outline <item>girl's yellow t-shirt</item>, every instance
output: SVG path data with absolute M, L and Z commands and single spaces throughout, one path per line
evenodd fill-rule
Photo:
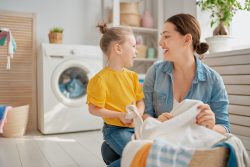
M 136 104 L 136 102 L 143 99 L 144 95 L 142 89 L 142 87 L 139 82 L 138 75 L 134 72 L 127 69 L 123 69 L 122 71 L 116 71 L 106 67 L 98 73 L 89 81 L 87 89 L 87 104 L 91 103 L 92 104 L 98 107 L 107 109 L 111 110 L 115 112 L 126 112 L 126 106 L 133 103 Z M 103 118 L 105 123 L 110 125 L 121 126 L 126 127 L 119 119 L 113 118 Z

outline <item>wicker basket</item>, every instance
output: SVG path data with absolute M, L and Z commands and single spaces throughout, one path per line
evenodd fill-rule
M 7 137 L 20 137 L 24 135 L 25 134 L 28 121 L 29 105 L 25 105 L 23 106 L 15 107 L 9 110 L 7 114 L 7 121 L 4 125 L 3 129 L 3 133 L 2 136 Z
M 123 13 L 130 13 L 139 14 L 139 2 L 129 3 L 131 2 L 121 2 L 120 5 L 120 12 Z
M 62 44 L 62 38 L 63 34 L 61 33 L 55 32 L 51 32 L 48 34 L 49 38 L 49 42 L 52 43 L 58 44 Z
M 140 22 L 141 16 L 139 14 L 131 13 L 120 13 L 120 23 L 121 25 L 132 26 L 138 27 L 140 26 Z
M 137 54 L 137 58 L 146 58 L 146 54 L 147 48 L 145 45 L 136 45 Z
M 227 166 L 227 162 L 229 157 L 229 151 L 227 148 L 221 147 L 216 147 L 216 148 L 208 150 L 203 150 L 195 151 L 194 155 L 193 155 L 192 159 L 189 164 L 189 167 L 225 167 Z
M 134 26 L 138 27 L 140 26 L 140 22 L 141 18 L 139 10 L 139 3 L 137 2 L 135 3 L 123 2 L 121 3 L 120 4 L 120 23 L 121 25 Z

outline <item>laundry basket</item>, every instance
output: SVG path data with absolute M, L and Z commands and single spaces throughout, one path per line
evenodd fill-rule
M 2 136 L 7 137 L 20 137 L 24 135 L 25 133 L 28 121 L 29 105 L 26 105 L 22 106 L 14 107 L 9 110 L 8 109 L 7 117 L 7 121 L 4 125 L 3 129 L 3 133 Z
M 221 147 L 216 147 L 214 148 L 200 149 L 196 150 L 192 156 L 191 161 L 189 161 L 188 167 L 227 167 L 227 165 L 229 157 L 229 151 L 227 148 Z M 149 158 L 149 152 L 150 152 L 152 148 L 153 142 L 152 140 L 136 140 L 138 141 L 132 139 L 127 145 L 123 151 L 123 154 L 121 162 L 121 166 L 125 167 L 136 166 L 146 166 L 148 158 Z M 186 156 L 183 160 L 183 156 L 185 152 L 185 151 L 182 153 L 174 151 L 176 153 L 180 155 L 180 157 L 161 157 L 165 154 L 167 156 L 168 156 L 171 147 L 167 148 L 166 147 L 162 147 L 160 151 L 156 153 L 152 154 L 150 155 L 154 158 L 150 160 L 150 164 L 153 163 L 153 165 L 157 166 L 157 161 L 160 163 L 164 163 L 163 161 L 170 158 L 170 161 L 166 164 L 172 163 L 179 160 L 183 163 L 185 164 L 188 159 Z M 106 155 L 102 157 L 116 157 L 115 153 L 110 154 L 112 155 Z M 157 154 L 162 151 L 166 148 L 167 152 L 163 154 Z M 111 158 L 107 158 L 106 160 L 111 160 Z M 182 151 L 179 149 L 178 147 L 178 151 Z
M 120 5 L 120 23 L 121 25 L 134 26 L 139 27 L 140 25 L 141 16 L 139 10 L 139 3 L 137 2 L 133 3 L 129 2 L 121 2 Z
M 212 149 L 207 150 L 203 150 L 195 151 L 194 155 L 193 155 L 192 159 L 189 164 L 189 167 L 225 167 L 227 166 L 227 162 L 229 157 L 229 151 L 227 148 L 221 147 L 217 147 Z

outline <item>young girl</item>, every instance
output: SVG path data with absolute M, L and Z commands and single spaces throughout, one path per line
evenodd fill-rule
M 131 140 L 134 130 L 131 120 L 126 118 L 126 106 L 134 103 L 142 116 L 144 109 L 144 104 L 143 100 L 144 96 L 138 77 L 136 73 L 127 69 L 133 66 L 134 59 L 136 56 L 136 41 L 132 31 L 130 28 L 119 27 L 107 28 L 106 24 L 97 25 L 103 35 L 100 41 L 100 47 L 107 58 L 107 66 L 105 67 L 89 81 L 87 92 L 87 102 L 89 106 L 89 112 L 94 115 L 102 117 L 104 121 L 103 134 L 105 142 L 120 156 L 126 144 Z M 120 158 L 109 165 L 110 166 L 120 166 Z

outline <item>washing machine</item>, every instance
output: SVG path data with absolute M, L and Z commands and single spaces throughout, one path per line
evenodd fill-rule
M 101 129 L 103 122 L 101 118 L 96 116 L 91 115 L 88 111 L 88 106 L 86 103 L 86 94 L 88 82 L 97 72 L 101 70 L 103 62 L 103 58 L 102 53 L 98 46 L 73 45 L 53 44 L 42 44 L 40 54 L 38 57 L 38 129 L 44 134 L 49 134 L 71 132 L 94 130 L 97 129 Z

